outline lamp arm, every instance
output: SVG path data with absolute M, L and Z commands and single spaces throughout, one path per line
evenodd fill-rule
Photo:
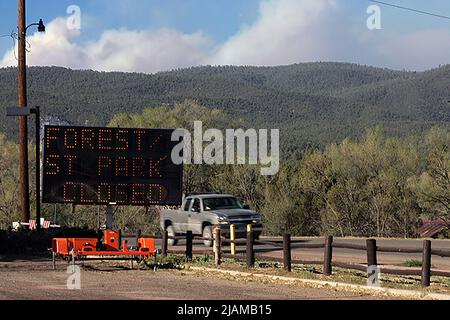
M 33 23 L 29 25 L 25 28 L 25 33 L 27 31 L 29 27 L 34 26 L 39 26 L 39 23 Z

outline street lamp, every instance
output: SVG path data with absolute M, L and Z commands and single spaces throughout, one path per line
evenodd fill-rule
M 38 23 L 33 23 L 29 25 L 25 28 L 25 34 L 26 36 L 26 31 L 27 31 L 29 27 L 34 26 L 38 26 L 38 32 L 45 32 L 45 28 L 46 28 L 44 24 L 42 19 L 40 19 Z
M 26 64 L 26 33 L 28 28 L 32 26 L 37 26 L 39 32 L 45 32 L 45 27 L 41 18 L 38 23 L 34 23 L 26 26 L 26 0 L 18 0 L 18 107 L 26 108 L 27 106 Z M 29 192 L 28 159 L 28 134 L 27 115 L 19 115 L 19 152 L 20 172 L 19 183 L 21 211 L 21 218 L 22 222 L 26 222 L 30 219 Z

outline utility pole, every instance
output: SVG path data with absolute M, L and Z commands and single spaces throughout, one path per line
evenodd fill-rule
M 30 218 L 29 193 L 28 159 L 28 135 L 27 116 L 19 116 L 19 140 L 20 174 L 19 182 L 20 184 L 20 190 L 21 218 L 22 222 L 28 222 Z M 27 107 L 27 97 L 26 74 L 26 15 L 25 0 L 18 0 L 18 80 L 18 107 Z

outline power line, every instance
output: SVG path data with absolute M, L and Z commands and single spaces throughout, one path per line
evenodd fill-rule
M 450 16 L 441 15 L 416 9 L 402 6 L 397 5 L 376 0 L 369 0 L 367 1 L 371 2 L 388 6 L 393 7 L 399 9 L 405 10 L 417 13 L 431 16 L 445 19 L 450 20 Z
M 16 44 L 16 40 L 18 40 L 18 34 L 13 30 L 10 34 L 0 35 L 0 38 L 4 38 L 9 37 L 12 39 L 13 45 L 13 49 L 15 59 L 18 60 L 17 55 L 15 50 Z M 28 45 L 30 48 L 29 42 Z

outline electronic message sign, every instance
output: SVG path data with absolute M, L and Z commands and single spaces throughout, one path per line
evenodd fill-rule
M 171 159 L 172 148 L 180 142 L 170 140 L 173 130 L 157 129 L 141 129 L 107 128 L 60 126 L 45 126 L 43 160 L 43 203 L 65 203 L 87 205 L 105 205 L 113 203 L 120 205 L 145 206 L 152 205 L 181 205 L 182 193 L 182 165 L 175 165 Z

